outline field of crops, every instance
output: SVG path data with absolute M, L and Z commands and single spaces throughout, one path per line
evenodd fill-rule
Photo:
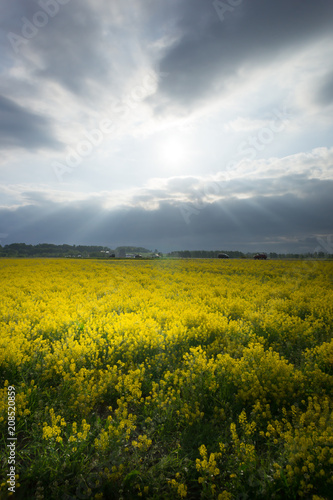
M 333 263 L 232 260 L 93 261 L 89 260 L 9 260 L 0 260 L 1 297 L 0 302 L 1 329 L 0 356 L 1 498 L 8 498 L 11 479 L 15 486 L 14 498 L 35 499 L 215 499 L 332 499 L 333 484 Z

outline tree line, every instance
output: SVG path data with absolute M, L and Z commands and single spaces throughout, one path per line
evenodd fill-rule
M 180 251 L 174 251 L 167 254 L 168 257 L 181 258 L 218 258 L 219 254 L 223 253 L 228 255 L 231 258 L 240 258 L 244 259 L 249 258 L 253 258 L 257 252 L 250 252 L 244 253 L 240 251 L 216 250 L 212 251 L 200 250 L 182 250 Z M 320 258 L 333 258 L 333 254 L 329 254 L 322 252 L 307 253 L 303 254 L 297 253 L 281 253 L 271 252 L 266 254 L 269 259 L 297 259 Z
M 123 258 L 127 255 L 141 254 L 144 258 L 158 255 L 162 257 L 164 255 L 156 249 L 153 251 L 143 247 L 127 246 L 121 246 L 114 249 L 105 246 L 83 245 L 72 245 L 64 244 L 60 245 L 45 243 L 34 245 L 22 243 L 14 243 L 3 246 L 0 245 L 0 257 L 48 257 L 81 258 L 95 258 L 103 259 L 112 257 Z M 242 258 L 240 259 L 252 258 L 256 252 L 244 253 L 240 251 L 216 250 L 180 250 L 167 253 L 165 256 L 171 258 L 218 258 L 219 253 L 225 253 L 231 258 Z M 297 259 L 320 258 L 333 258 L 333 254 L 328 254 L 323 252 L 307 253 L 303 254 L 297 253 L 280 253 L 273 252 L 267 253 L 268 259 Z
M 35 245 L 31 245 L 23 243 L 14 243 L 0 247 L 0 257 L 86 257 L 96 258 L 105 255 L 105 251 L 111 251 L 107 247 L 101 246 L 70 245 L 66 244 L 59 245 L 44 243 Z
M 124 257 L 129 254 L 133 255 L 137 254 L 141 254 L 144 256 L 148 256 L 152 254 L 152 251 L 143 247 L 127 246 L 118 247 L 114 250 L 106 246 L 82 245 L 72 245 L 64 244 L 60 245 L 45 243 L 35 245 L 22 243 L 13 243 L 3 246 L 0 245 L 0 257 L 32 257 L 85 258 L 98 258 L 103 259 L 113 257 Z M 154 253 L 158 253 L 156 249 Z

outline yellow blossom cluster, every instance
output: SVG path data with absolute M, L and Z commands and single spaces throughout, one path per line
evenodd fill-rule
M 81 431 L 78 432 L 77 425 L 76 421 L 72 423 L 72 432 L 68 440 L 68 442 L 77 442 L 86 441 L 91 426 L 87 423 L 85 419 L 83 419 L 81 425 Z
M 196 459 L 196 467 L 199 472 L 207 473 L 211 476 L 217 476 L 220 472 L 218 468 L 217 469 L 217 464 L 216 459 L 221 457 L 221 453 L 211 453 L 208 459 L 207 450 L 206 445 L 201 445 L 199 449 L 200 454 L 202 458 L 201 459 Z M 204 477 L 199 477 L 198 482 L 200 483 L 204 481 Z
M 63 438 L 61 437 L 62 429 L 63 427 L 67 425 L 65 421 L 61 416 L 61 415 L 56 416 L 53 408 L 52 407 L 49 411 L 50 416 L 51 420 L 51 425 L 48 425 L 46 421 L 43 424 L 43 439 L 49 440 L 55 437 L 57 442 L 62 442 Z
M 151 438 L 150 440 L 146 435 L 139 435 L 137 439 L 132 441 L 132 446 L 144 451 L 147 451 L 150 446 L 151 446 L 152 442 Z
M 187 487 L 185 484 L 181 483 L 180 483 L 175 479 L 171 479 L 173 480 L 169 480 L 168 482 L 174 490 L 176 490 L 178 498 L 186 498 L 187 496 Z

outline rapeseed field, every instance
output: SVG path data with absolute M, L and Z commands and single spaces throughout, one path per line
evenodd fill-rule
M 333 499 L 333 482 L 333 262 L 254 261 L 244 260 L 107 261 L 46 259 L 0 260 L 1 298 L 0 383 L 1 468 L 2 472 L 0 496 L 28 499 L 219 499 Z M 15 485 L 15 494 L 10 489 L 10 477 Z M 15 434 L 16 441 L 7 440 Z

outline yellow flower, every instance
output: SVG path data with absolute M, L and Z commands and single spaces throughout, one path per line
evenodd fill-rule
M 192 425 L 216 428 L 216 439 L 201 445 L 185 477 L 196 475 L 203 495 L 228 500 L 239 493 L 238 470 L 256 471 L 260 462 L 260 454 L 264 448 L 274 460 L 272 475 L 274 480 L 285 478 L 286 490 L 295 490 L 296 497 L 311 498 L 313 491 L 329 491 L 333 458 L 332 374 L 333 344 L 331 337 L 333 322 L 332 262 L 267 261 L 264 267 L 248 258 L 221 263 L 218 259 L 204 260 L 116 261 L 61 259 L 2 259 L 0 263 L 2 290 L 0 309 L 1 322 L 0 360 L 5 382 L 0 389 L 0 420 L 2 427 L 7 420 L 10 379 L 15 372 L 15 409 L 17 422 L 29 420 L 46 445 L 43 449 L 58 449 L 70 461 L 72 452 L 81 459 L 89 448 L 94 463 L 107 463 L 110 457 L 125 462 L 126 466 L 112 464 L 102 474 L 104 481 L 119 485 L 123 483 L 132 462 L 140 465 L 153 446 L 151 436 L 163 437 L 172 426 L 179 433 L 187 433 Z M 168 485 L 176 498 L 188 496 L 183 469 L 179 469 Z M 217 491 L 224 480 L 232 481 L 235 492 Z M 149 495 L 143 487 L 149 479 L 143 474 L 140 493 Z M 50 453 L 50 467 L 59 467 Z M 47 402 L 47 407 L 38 406 L 38 400 Z M 223 434 L 224 444 L 217 438 Z

